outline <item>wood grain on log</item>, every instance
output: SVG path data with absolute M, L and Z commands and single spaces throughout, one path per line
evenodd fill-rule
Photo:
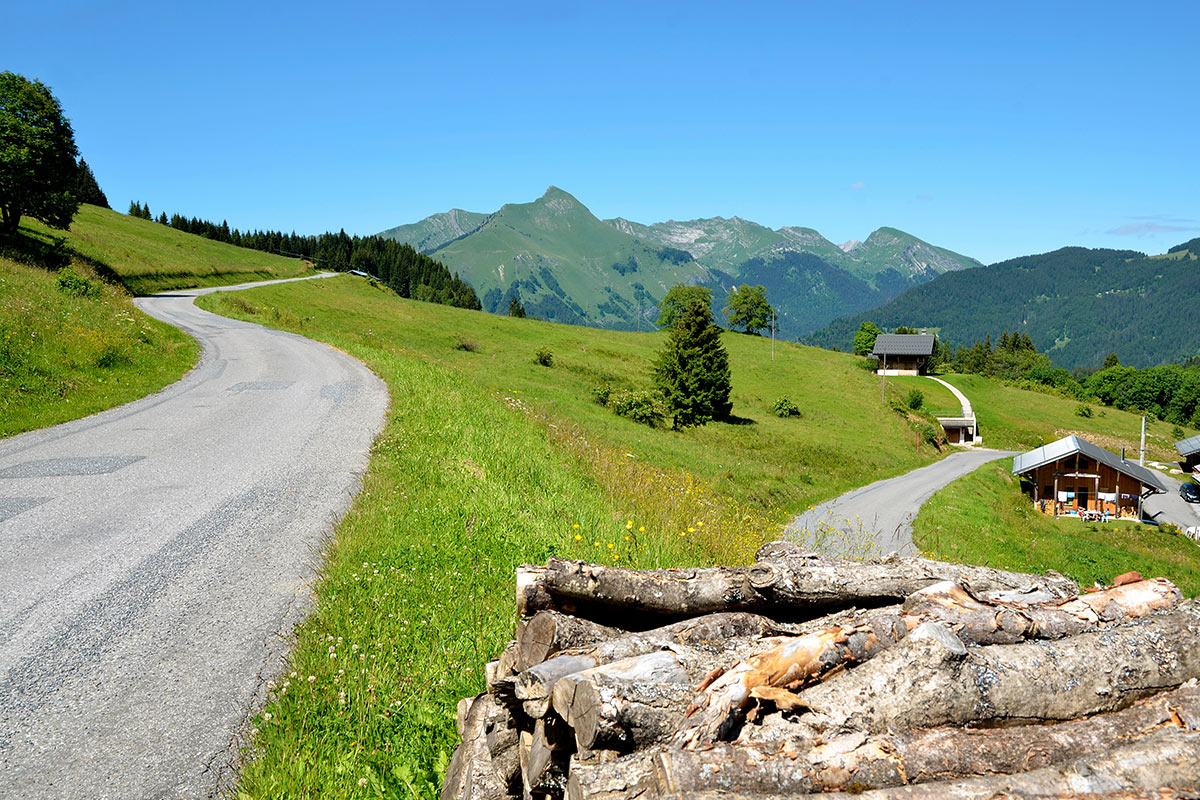
M 867 668 L 851 670 L 799 692 L 799 699 L 812 710 L 801 718 L 823 730 L 853 728 L 875 732 L 891 727 L 926 727 L 942 725 L 992 725 L 1026 721 L 1066 720 L 1120 708 L 1158 691 L 1177 686 L 1200 675 L 1200 604 L 1190 599 L 1172 609 L 1065 639 L 967 648 L 943 625 L 926 622 L 899 644 L 881 653 Z
M 654 788 L 652 762 L 653 752 L 645 751 L 624 756 L 614 760 L 589 763 L 573 757 L 569 763 L 569 774 L 566 797 L 570 800 L 632 800 L 659 796 Z
M 490 695 L 484 694 L 472 701 L 463 721 L 463 739 L 456 749 L 450 761 L 440 795 L 441 800 L 500 800 L 508 795 L 508 790 L 495 775 L 485 733 L 485 726 L 490 718 L 499 714 L 500 710 Z
M 660 793 L 687 796 L 708 789 L 773 794 L 842 791 L 850 787 L 885 787 L 986 774 L 1016 774 L 1108 751 L 1124 743 L 1171 727 L 1200 732 L 1200 689 L 1193 685 L 1159 694 L 1123 710 L 1060 723 L 993 729 L 942 728 L 895 731 L 870 736 L 860 731 L 840 733 L 826 739 L 811 736 L 805 726 L 774 725 L 767 734 L 749 725 L 737 744 L 718 744 L 707 750 L 693 751 L 672 748 L 659 751 L 654 761 L 656 787 Z
M 540 611 L 529 620 L 522 623 L 518 635 L 519 654 L 517 668 L 522 671 L 542 662 L 552 655 L 564 650 L 588 646 L 620 635 L 623 631 L 555 611 Z

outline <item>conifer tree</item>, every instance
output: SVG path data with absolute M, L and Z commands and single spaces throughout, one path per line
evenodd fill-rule
M 104 208 L 111 208 L 106 196 L 100 188 L 93 172 L 85 159 L 79 159 L 78 170 L 75 186 L 73 192 L 79 202 L 100 206 Z
M 509 317 L 526 318 L 526 312 L 518 296 L 514 293 L 510 301 L 509 310 Z
M 714 325 L 710 308 L 702 300 L 692 300 L 677 318 L 658 358 L 654 373 L 655 386 L 662 393 L 673 416 L 674 429 L 704 424 L 713 419 L 727 418 L 733 408 L 730 400 L 731 382 L 728 355 L 720 341 L 720 329 Z

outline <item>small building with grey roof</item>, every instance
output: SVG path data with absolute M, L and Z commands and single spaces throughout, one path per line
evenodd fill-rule
M 1032 497 L 1035 506 L 1039 511 L 1051 515 L 1097 513 L 1107 516 L 1142 519 L 1142 502 L 1148 495 L 1168 492 L 1166 484 L 1156 472 L 1124 458 L 1077 436 L 1072 435 L 1014 457 L 1013 474 L 1021 477 L 1023 489 Z
M 1186 471 L 1196 471 L 1200 466 L 1200 435 L 1196 435 L 1176 442 L 1175 446 L 1182 459 L 1182 465 Z
M 872 355 L 879 360 L 878 374 L 891 376 L 896 375 L 920 375 L 925 373 L 932 356 L 936 337 L 929 334 L 879 334 L 876 339 Z

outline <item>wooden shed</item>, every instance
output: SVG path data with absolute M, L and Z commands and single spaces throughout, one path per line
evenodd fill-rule
M 1013 474 L 1020 476 L 1026 493 L 1031 495 L 1036 508 L 1043 513 L 1056 515 L 1092 512 L 1114 517 L 1141 518 L 1143 499 L 1151 494 L 1168 492 L 1166 485 L 1157 473 L 1073 435 L 1017 456 L 1014 460 Z
M 879 360 L 878 374 L 891 376 L 900 375 L 917 375 L 924 374 L 932 355 L 936 337 L 928 334 L 878 334 L 872 354 Z
M 1200 468 L 1200 434 L 1177 442 L 1175 446 L 1180 454 L 1182 460 L 1181 463 L 1185 471 L 1193 472 Z

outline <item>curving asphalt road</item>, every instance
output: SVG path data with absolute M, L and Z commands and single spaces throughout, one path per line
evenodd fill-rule
M 802 513 L 786 527 L 784 534 L 828 555 L 864 558 L 878 558 L 892 552 L 902 555 L 918 555 L 912 540 L 912 522 L 922 505 L 937 491 L 952 481 L 969 473 L 986 463 L 1015 454 L 1011 451 L 973 449 L 954 453 L 939 461 L 891 479 L 882 480 L 850 492 Z
M 352 500 L 388 405 L 385 385 L 358 361 L 312 340 L 209 314 L 191 303 L 201 289 L 138 299 L 141 309 L 188 332 L 204 345 L 198 368 L 160 393 L 85 419 L 0 441 L 0 798 L 209 798 L 229 781 L 241 731 L 265 692 L 265 680 L 281 668 L 289 633 L 309 604 L 309 590 L 325 536 Z

